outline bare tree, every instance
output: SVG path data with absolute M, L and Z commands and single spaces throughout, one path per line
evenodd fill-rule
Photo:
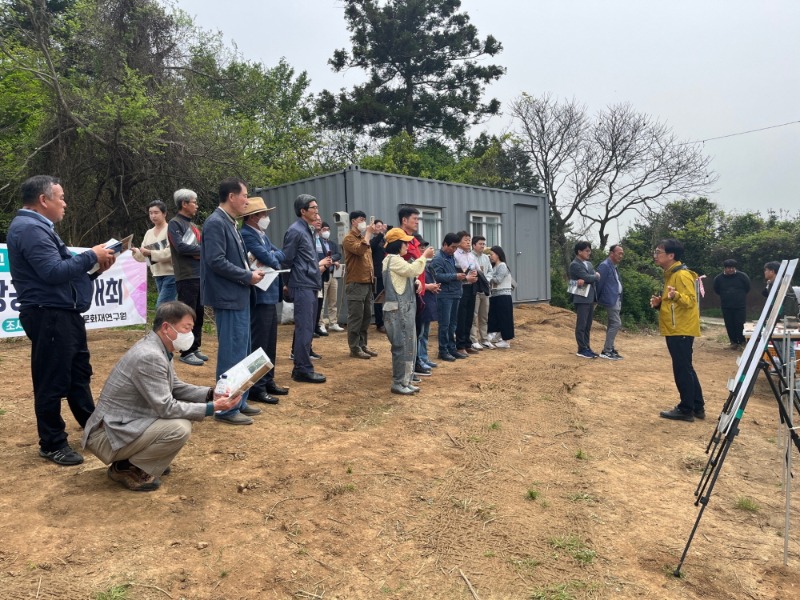
M 681 142 L 668 126 L 645 114 L 638 113 L 628 104 L 613 105 L 602 111 L 593 119 L 588 116 L 586 107 L 574 101 L 558 101 L 547 95 L 537 98 L 524 94 L 510 105 L 516 133 L 528 154 L 531 165 L 539 177 L 550 206 L 553 240 L 562 250 L 567 264 L 571 257 L 567 246 L 574 227 L 580 227 L 580 235 L 597 227 L 601 248 L 607 246 L 611 222 L 633 212 L 641 215 L 675 197 L 706 193 L 717 177 L 709 171 L 710 158 L 703 155 L 700 145 Z

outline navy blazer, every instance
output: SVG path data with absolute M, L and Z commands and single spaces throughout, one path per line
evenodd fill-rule
M 620 286 L 619 273 L 617 267 L 613 264 L 609 258 L 607 258 L 599 264 L 596 271 L 601 275 L 601 279 L 597 281 L 595 285 L 597 296 L 597 301 L 599 305 L 607 307 L 615 307 L 620 297 Z
M 284 258 L 283 252 L 272 244 L 266 234 L 248 225 L 243 225 L 240 231 L 246 250 L 252 254 L 257 260 L 267 266 L 277 270 L 281 267 L 281 262 Z M 256 304 L 277 304 L 279 300 L 280 284 L 280 276 L 276 278 L 266 291 L 256 287 Z
M 287 230 L 284 237 L 283 249 L 284 257 L 281 264 L 286 268 L 290 269 L 287 286 L 293 288 L 310 288 L 316 290 L 322 289 L 322 280 L 313 235 L 307 223 L 302 218 L 298 218 Z
M 203 305 L 221 309 L 242 310 L 249 307 L 250 301 L 252 272 L 246 260 L 246 251 L 241 237 L 230 217 L 219 206 L 208 218 L 204 224 L 200 266 L 201 292 L 201 301 Z

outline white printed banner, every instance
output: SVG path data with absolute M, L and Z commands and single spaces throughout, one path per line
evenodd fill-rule
M 94 280 L 94 289 L 91 307 L 83 315 L 87 329 L 107 328 L 146 323 L 147 311 L 147 264 L 137 262 L 128 251 L 118 256 L 114 265 Z M 11 280 L 7 246 L 0 243 L 0 338 L 25 335 L 19 320 L 19 308 L 15 289 Z M 87 248 L 68 248 L 74 253 L 84 252 Z

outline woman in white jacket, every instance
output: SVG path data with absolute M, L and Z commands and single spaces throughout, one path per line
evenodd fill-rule
M 167 208 L 164 202 L 160 200 L 154 200 L 148 204 L 148 211 L 149 217 L 154 226 L 146 232 L 140 248 L 132 248 L 132 253 L 135 260 L 148 263 L 158 291 L 158 298 L 156 304 L 156 309 L 164 302 L 173 301 L 177 299 L 176 285 L 171 257 L 171 252 L 167 237 L 168 230 L 166 216 Z

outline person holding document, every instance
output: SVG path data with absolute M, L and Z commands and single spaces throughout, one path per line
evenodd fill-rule
M 213 388 L 185 383 L 176 377 L 171 353 L 190 347 L 193 340 L 194 310 L 181 301 L 163 303 L 157 310 L 152 330 L 124 354 L 112 371 L 101 392 L 97 407 L 86 424 L 81 445 L 110 467 L 106 470 L 109 478 L 133 491 L 152 491 L 160 487 L 160 477 L 169 472 L 170 464 L 189 439 L 192 429 L 191 421 L 199 421 L 219 411 L 225 411 L 238 406 L 241 397 L 216 394 Z
M 601 275 L 596 272 L 590 260 L 591 254 L 591 244 L 587 241 L 579 241 L 574 246 L 575 258 L 569 266 L 569 279 L 576 282 L 578 290 L 588 290 L 588 294 L 584 295 L 577 293 L 572 293 L 572 301 L 575 306 L 577 316 L 575 336 L 578 347 L 576 355 L 583 358 L 595 359 L 600 356 L 590 349 L 590 337 L 594 311 L 597 296 L 595 284 L 600 280 Z
M 219 205 L 205 222 L 200 264 L 201 300 L 203 306 L 213 306 L 218 334 L 218 348 L 216 374 L 217 378 L 248 355 L 251 347 L 250 320 L 251 294 L 255 294 L 253 287 L 263 279 L 266 274 L 261 270 L 252 270 L 247 259 L 244 243 L 236 225 L 236 219 L 242 216 L 248 205 L 248 191 L 244 182 L 237 178 L 227 178 L 219 184 Z M 216 414 L 215 420 L 234 425 L 249 425 L 253 422 L 250 417 L 261 412 L 259 408 L 248 406 L 245 392 L 238 407 Z
M 68 445 L 64 421 L 61 416 L 61 400 L 66 397 L 72 414 L 82 428 L 95 408 L 90 384 L 92 373 L 84 320 L 81 314 L 90 308 L 94 287 L 93 280 L 115 262 L 115 252 L 101 244 L 74 256 L 55 231 L 54 226 L 62 220 L 67 206 L 63 189 L 58 179 L 43 174 L 27 179 L 21 187 L 23 205 L 9 226 L 7 241 L 11 274 L 20 308 L 20 322 L 31 343 L 31 367 L 40 456 L 62 466 L 71 466 L 83 463 L 83 457 Z M 95 266 L 99 267 L 92 276 L 88 274 Z
M 279 271 L 281 262 L 285 257 L 283 252 L 272 244 L 266 233 L 270 220 L 268 214 L 274 208 L 267 208 L 262 197 L 248 198 L 248 205 L 243 214 L 244 218 L 241 234 L 246 249 L 253 257 L 258 265 Z M 251 344 L 253 349 L 262 348 L 273 363 L 276 364 L 278 326 L 277 305 L 279 301 L 280 281 L 277 275 L 271 284 L 265 290 L 258 286 L 250 308 Z M 274 366 L 267 374 L 254 384 L 249 393 L 249 401 L 277 404 L 279 400 L 275 396 L 288 394 L 288 389 L 280 386 L 274 380 Z
M 194 341 L 191 347 L 180 353 L 179 361 L 192 366 L 202 366 L 209 358 L 201 352 L 204 311 L 201 301 L 200 284 L 200 252 L 202 237 L 199 229 L 192 221 L 198 211 L 198 195 L 192 190 L 184 188 L 174 192 L 174 199 L 178 212 L 168 223 L 168 238 L 171 251 L 171 257 L 176 284 L 177 299 L 193 308 L 196 314 L 193 332 Z
M 148 204 L 148 215 L 154 227 L 148 230 L 145 234 L 140 248 L 132 248 L 132 256 L 139 262 L 147 262 L 156 285 L 158 293 L 156 308 L 165 302 L 176 300 L 177 296 L 175 279 L 169 243 L 167 236 L 168 229 L 166 220 L 167 210 L 166 204 L 162 201 L 157 199 Z

